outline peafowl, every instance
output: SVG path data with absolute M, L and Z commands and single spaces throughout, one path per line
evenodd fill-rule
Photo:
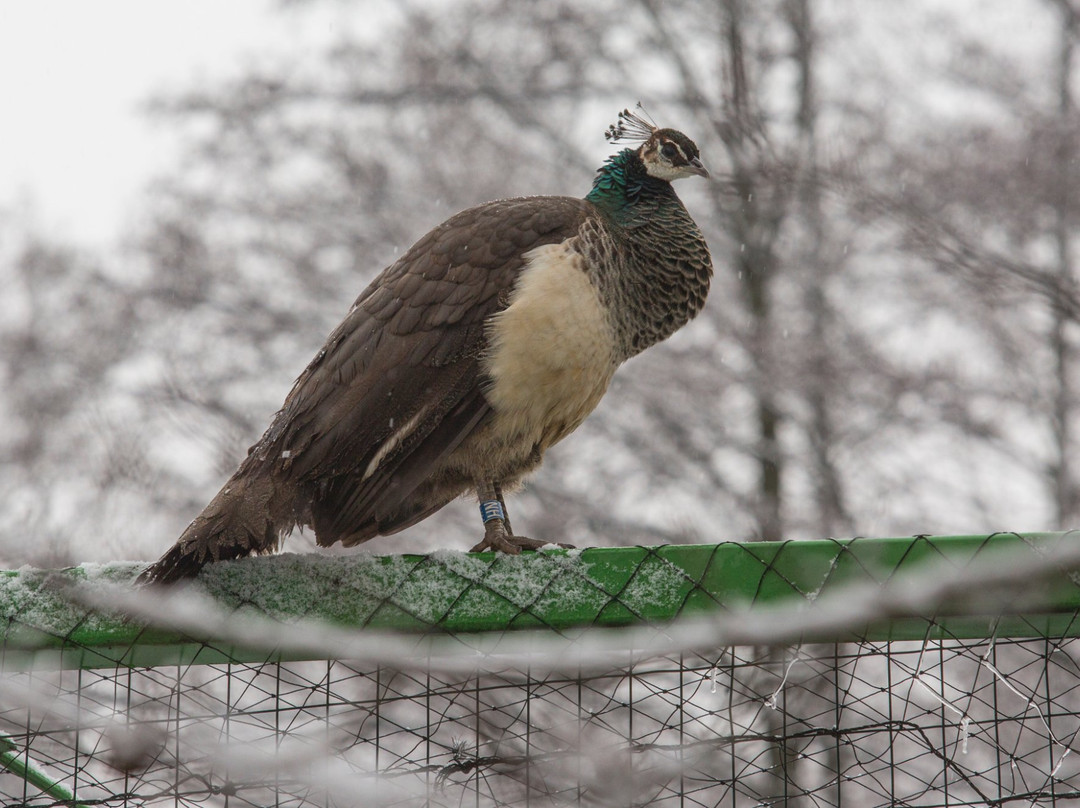
M 657 127 L 638 112 L 622 111 L 606 137 L 635 143 L 605 161 L 585 198 L 539 196 L 493 201 L 458 213 L 423 236 L 361 293 L 344 319 L 296 381 L 273 421 L 230 479 L 163 557 L 144 572 L 141 580 L 165 583 L 193 575 L 207 562 L 271 552 L 295 526 L 312 527 L 319 545 L 353 545 L 412 526 L 467 492 L 477 494 L 484 526 L 484 539 L 472 549 L 518 553 L 545 543 L 513 534 L 503 497 L 539 466 L 546 450 L 576 429 L 599 402 L 620 364 L 681 328 L 703 308 L 713 271 L 706 240 L 671 186 L 672 181 L 693 175 L 709 177 L 693 141 L 677 130 Z

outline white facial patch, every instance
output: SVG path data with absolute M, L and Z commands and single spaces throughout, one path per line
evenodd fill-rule
M 694 173 L 687 165 L 675 166 L 661 154 L 662 144 L 661 145 L 645 153 L 643 159 L 648 174 L 659 179 L 670 181 L 690 176 Z M 677 155 L 687 160 L 678 144 L 671 144 L 677 149 Z

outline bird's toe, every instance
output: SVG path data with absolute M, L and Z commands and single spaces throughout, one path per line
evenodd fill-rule
M 472 548 L 469 552 L 482 552 L 490 550 L 518 556 L 523 550 L 535 551 L 546 546 L 555 546 L 566 549 L 574 549 L 573 545 L 514 535 L 508 535 L 497 532 L 486 534 L 484 539 Z

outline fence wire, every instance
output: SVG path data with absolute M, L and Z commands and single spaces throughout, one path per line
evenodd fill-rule
M 4 742 L 69 793 L 51 792 L 10 770 L 0 775 L 0 791 L 6 805 L 344 806 L 355 805 L 615 806 L 832 805 L 870 806 L 1055 805 L 1080 801 L 1080 755 L 1073 754 L 1080 729 L 1080 640 L 1057 641 L 855 643 L 774 649 L 745 647 L 661 658 L 601 674 L 566 676 L 515 670 L 464 678 L 327 661 L 16 674 L 7 681 L 22 684 L 37 703 L 6 706 L 0 716 Z
M 674 624 L 653 626 L 649 635 L 624 628 L 562 633 L 561 644 L 538 644 L 529 655 L 489 653 L 493 638 L 464 634 L 438 637 L 460 648 L 451 665 L 438 646 L 416 637 L 406 652 L 362 662 L 328 658 L 281 662 L 272 649 L 259 661 L 56 669 L 49 663 L 10 665 L 0 680 L 0 798 L 9 806 L 512 806 L 1039 806 L 1080 805 L 1080 639 L 1069 636 L 1004 636 L 1005 616 L 986 618 L 982 637 L 950 635 L 943 602 L 927 603 L 924 639 L 781 644 L 764 635 L 759 644 L 709 645 L 707 630 L 661 651 L 648 638 L 674 635 Z M 815 590 L 786 612 L 793 624 L 822 593 Z M 752 628 L 753 608 L 725 618 Z M 493 644 L 521 637 L 503 628 Z M 866 616 L 853 612 L 851 625 L 862 625 Z M 11 614 L 36 612 L 24 602 Z M 607 653 L 621 639 L 625 654 Z M 594 645 L 607 655 L 590 658 Z

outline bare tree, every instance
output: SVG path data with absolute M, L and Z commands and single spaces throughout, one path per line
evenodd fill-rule
M 953 377 L 948 386 L 927 378 L 923 393 L 939 424 L 947 424 L 1012 465 L 1014 483 L 1027 479 L 1047 506 L 1046 524 L 1067 528 L 1077 518 L 1080 500 L 1075 463 L 1075 389 L 1078 300 L 1071 244 L 1078 221 L 1070 189 L 1075 181 L 1074 51 L 1077 33 L 1076 10 L 1067 2 L 1042 3 L 1044 30 L 1057 40 L 1052 59 L 1041 65 L 1020 64 L 958 34 L 960 55 L 950 67 L 950 79 L 990 100 L 993 112 L 951 124 L 947 134 L 928 131 L 919 142 L 895 150 L 892 170 L 910 179 L 900 188 L 887 189 L 867 208 L 879 205 L 888 219 L 900 225 L 901 247 L 917 261 L 926 260 L 938 276 L 914 292 L 927 308 L 947 312 L 956 327 L 978 341 L 968 359 L 950 369 Z
M 1077 287 L 1071 245 L 1074 220 L 1072 199 L 1073 163 L 1076 154 L 1074 129 L 1077 121 L 1073 86 L 1074 54 L 1078 29 L 1078 10 L 1070 0 L 1053 0 L 1062 17 L 1058 47 L 1056 145 L 1054 159 L 1057 166 L 1050 192 L 1053 202 L 1053 239 L 1055 248 L 1054 269 L 1059 287 L 1071 291 Z M 1054 443 L 1054 454 L 1048 471 L 1052 482 L 1057 521 L 1061 525 L 1073 524 L 1080 510 L 1080 486 L 1072 456 L 1075 451 L 1073 422 L 1075 418 L 1075 351 L 1070 333 L 1075 326 L 1074 318 L 1063 303 L 1054 301 L 1051 307 L 1051 347 L 1055 360 L 1055 388 L 1053 392 L 1051 427 Z
M 280 64 L 154 101 L 151 111 L 188 138 L 186 161 L 147 192 L 148 225 L 138 235 L 137 280 L 91 279 L 73 263 L 60 273 L 108 300 L 65 304 L 73 334 L 122 334 L 117 346 L 92 356 L 94 384 L 65 390 L 56 417 L 10 433 L 20 470 L 52 435 L 74 434 L 89 407 L 121 430 L 98 429 L 92 477 L 114 483 L 118 468 L 136 469 L 142 488 L 101 524 L 154 522 L 137 551 L 150 556 L 180 530 L 264 426 L 294 378 L 365 284 L 415 238 L 459 208 L 492 198 L 531 193 L 583 194 L 608 148 L 599 135 L 615 110 L 640 99 L 659 121 L 681 127 L 697 139 L 716 182 L 681 190 L 710 242 L 718 272 L 708 306 L 691 326 L 621 371 L 596 415 L 554 452 L 519 501 L 523 528 L 579 544 L 795 537 L 1002 527 L 1011 501 L 1028 503 L 1023 527 L 1059 526 L 1075 515 L 1074 326 L 1080 307 L 1071 265 L 1072 18 L 1049 34 L 1059 38 L 1052 101 L 990 45 L 971 44 L 958 30 L 950 83 L 991 96 L 1008 124 L 958 108 L 946 131 L 913 96 L 909 126 L 891 126 L 889 101 L 933 68 L 909 58 L 902 77 L 861 57 L 857 78 L 847 73 L 846 54 L 872 49 L 854 20 L 873 16 L 847 5 L 819 7 L 806 0 L 577 4 L 547 0 L 524 6 L 504 0 L 404 6 L 377 40 L 342 37 L 304 65 Z M 472 508 L 462 507 L 376 550 L 460 543 L 474 531 Z M 41 419 L 52 410 L 41 379 L 12 365 L 2 407 Z M 34 356 L 33 340 L 8 331 L 9 356 Z M 1061 20 L 1069 5 L 1039 0 Z M 121 312 L 95 324 L 98 310 Z
M 118 362 L 128 355 L 137 320 L 130 285 L 106 271 L 105 267 L 72 247 L 49 243 L 11 223 L 5 234 L 14 244 L 0 271 L 10 307 L 0 330 L 0 359 L 4 393 L 2 403 L 5 427 L 0 438 L 0 555 L 10 563 L 58 564 L 73 561 L 72 537 L 91 540 L 97 520 L 110 503 L 99 492 L 136 490 L 146 470 L 136 438 L 114 443 L 105 439 L 116 416 L 107 392 L 117 383 L 110 375 Z

